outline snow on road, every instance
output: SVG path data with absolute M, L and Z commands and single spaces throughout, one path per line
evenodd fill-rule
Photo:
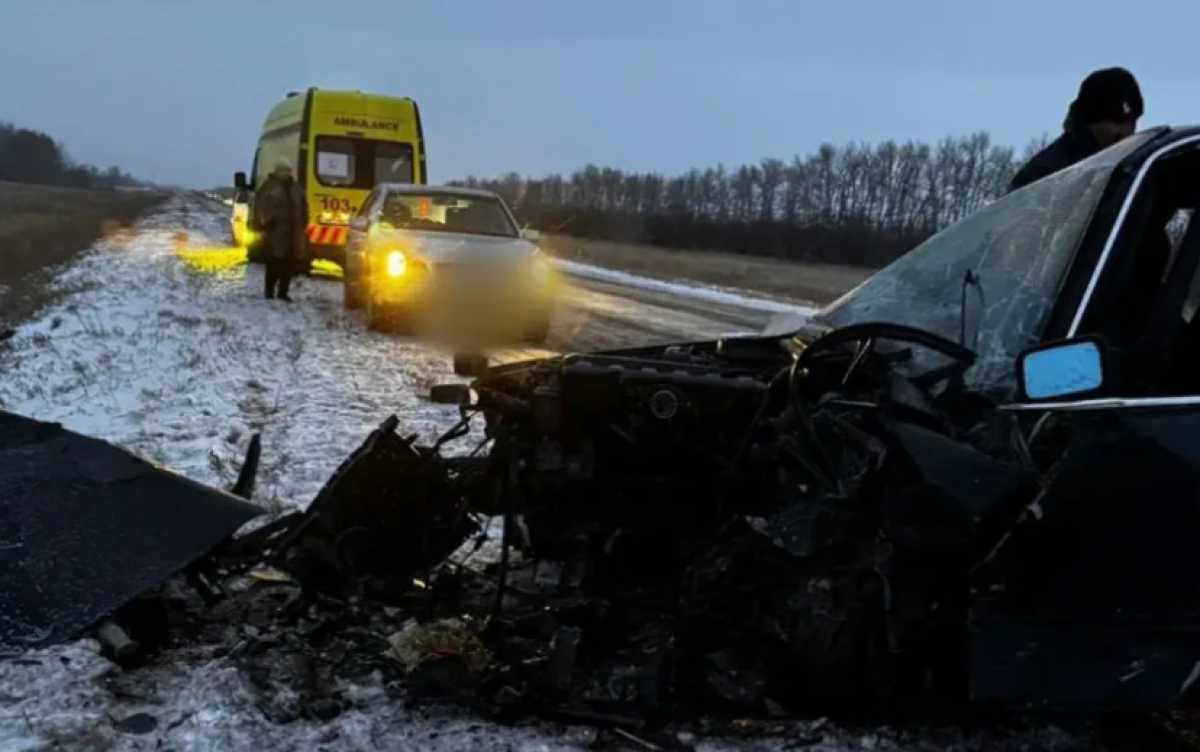
M 338 285 L 301 279 L 289 305 L 261 298 L 261 268 L 230 263 L 224 208 L 194 196 L 179 195 L 130 233 L 104 241 L 57 278 L 67 296 L 0 349 L 0 402 L 3 408 L 114 441 L 199 481 L 226 486 L 233 482 L 251 433 L 262 431 L 264 456 L 255 501 L 267 508 L 304 507 L 340 462 L 387 414 L 398 413 L 406 430 L 431 438 L 455 422 L 455 412 L 424 400 L 429 384 L 452 380 L 449 354 L 429 345 L 368 332 L 359 317 L 342 310 Z M 181 645 L 164 650 L 148 667 L 124 672 L 101 656 L 91 639 L 44 650 L 0 655 L 0 749 L 236 750 L 536 750 L 545 751 L 594 749 L 594 730 L 540 724 L 512 727 L 486 723 L 460 710 L 407 708 L 375 680 L 341 688 L 352 704 L 333 721 L 271 722 L 257 706 L 254 686 L 227 653 L 244 625 L 230 624 L 229 645 Z M 820 721 L 796 732 L 803 739 L 696 740 L 695 749 L 777 749 L 798 743 L 811 750 L 1071 749 L 1074 737 L 1049 726 L 1016 733 L 924 732 L 883 728 L 851 730 Z M 593 307 L 612 303 L 592 295 Z
M 224 214 L 193 198 L 180 196 L 143 222 L 136 233 L 105 241 L 61 276 L 58 283 L 73 291 L 61 305 L 21 329 L 0 357 L 5 376 L 0 382 L 0 401 L 6 409 L 117 442 L 200 482 L 229 486 L 235 477 L 252 432 L 262 431 L 263 461 L 255 500 L 267 506 L 304 507 L 345 456 L 389 413 L 400 415 L 404 431 L 430 438 L 456 421 L 456 412 L 425 400 L 430 384 L 454 380 L 449 353 L 425 344 L 366 331 L 361 318 L 342 309 L 338 284 L 301 278 L 294 287 L 292 304 L 262 298 L 262 267 L 220 264 L 227 227 Z

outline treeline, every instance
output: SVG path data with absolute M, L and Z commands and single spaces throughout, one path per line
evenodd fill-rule
M 0 180 L 79 188 L 111 188 L 140 185 L 138 181 L 115 166 L 102 170 L 90 165 L 75 163 L 69 159 L 63 147 L 46 134 L 38 131 L 16 127 L 12 124 L 0 123 Z
M 512 172 L 497 179 L 466 178 L 456 184 L 492 189 L 506 198 L 521 221 L 545 231 L 616 241 L 648 243 L 672 248 L 718 250 L 791 259 L 868 266 L 884 265 L 943 227 L 971 213 L 1002 193 L 1019 165 L 1013 148 L 993 145 L 989 135 L 983 132 L 960 138 L 948 138 L 935 145 L 889 142 L 873 145 L 822 146 L 813 154 L 786 162 L 775 158 L 729 170 L 721 165 L 672 177 L 589 165 L 565 178 L 559 174 L 533 179 Z M 1033 143 L 1027 153 L 1041 145 Z

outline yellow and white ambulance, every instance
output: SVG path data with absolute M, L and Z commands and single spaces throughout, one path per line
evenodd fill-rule
M 426 152 L 419 109 L 415 100 L 360 92 L 310 88 L 305 92 L 292 92 L 270 109 L 262 128 L 249 176 L 239 171 L 234 178 L 237 193 L 231 222 L 235 243 L 246 247 L 251 261 L 261 260 L 261 249 L 252 222 L 254 189 L 262 184 L 275 166 L 284 162 L 292 167 L 293 174 L 305 191 L 309 216 L 306 232 L 311 258 L 324 258 L 343 265 L 347 225 L 374 186 L 381 183 L 427 183 Z

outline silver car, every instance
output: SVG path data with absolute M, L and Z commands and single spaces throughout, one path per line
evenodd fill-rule
M 553 306 L 554 274 L 551 265 L 536 246 L 537 232 L 521 230 L 507 205 L 495 193 L 474 189 L 383 183 L 374 190 L 350 225 L 344 271 L 344 304 L 349 308 L 365 307 L 370 328 L 403 332 L 484 330 L 514 334 L 525 341 L 540 343 L 547 337 Z

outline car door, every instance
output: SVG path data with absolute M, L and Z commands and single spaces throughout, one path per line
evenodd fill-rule
M 1045 410 L 1039 440 L 1061 444 L 1063 452 L 1047 471 L 1044 489 L 1022 524 L 1006 542 L 972 617 L 973 695 L 978 698 L 1041 703 L 1159 704 L 1175 701 L 1190 691 L 1200 669 L 1200 511 L 1200 393 L 1183 397 L 1070 401 Z
M 1189 696 L 1200 674 L 1200 514 L 1200 278 L 1200 220 L 1195 220 L 1197 194 L 1187 190 L 1171 194 L 1166 209 L 1189 212 L 1169 247 L 1170 263 L 1151 291 L 1154 302 L 1131 337 L 1139 346 L 1114 348 L 1100 335 L 1051 343 L 1024 354 L 1017 365 L 1023 400 L 1008 406 L 1006 411 L 1038 417 L 1026 441 L 1029 456 L 1039 458 L 1043 492 L 992 560 L 980 582 L 973 617 L 972 653 L 974 690 L 976 697 L 1045 703 L 1163 704 Z M 1200 155 L 1174 163 L 1165 177 L 1172 191 L 1200 184 Z M 1131 275 L 1126 284 L 1140 286 L 1146 281 Z

